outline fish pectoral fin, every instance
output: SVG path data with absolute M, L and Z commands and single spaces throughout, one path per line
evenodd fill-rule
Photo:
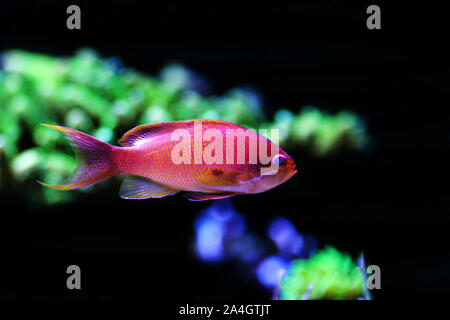
M 213 200 L 226 198 L 238 195 L 238 193 L 230 193 L 232 192 L 224 193 L 216 193 L 212 194 L 212 193 L 192 192 L 186 192 L 185 195 L 186 198 L 191 201 L 196 201 Z
M 126 178 L 122 183 L 119 194 L 121 198 L 128 199 L 138 199 L 159 198 L 176 194 L 179 190 L 174 190 L 162 185 L 156 183 L 148 179 L 138 177 L 134 178 Z

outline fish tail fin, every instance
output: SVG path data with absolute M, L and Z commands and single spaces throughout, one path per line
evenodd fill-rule
M 72 146 L 74 149 L 78 165 L 74 174 L 68 183 L 61 185 L 51 185 L 38 181 L 41 184 L 47 187 L 58 190 L 69 190 L 81 188 L 90 185 L 94 184 L 114 175 L 117 174 L 116 166 L 113 157 L 113 146 L 81 132 L 73 129 L 55 125 L 41 124 L 42 125 L 59 131 L 64 133 L 70 141 Z

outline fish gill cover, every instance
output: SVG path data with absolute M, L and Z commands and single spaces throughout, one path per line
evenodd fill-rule
M 16 50 L 6 52 L 1 56 L 0 83 L 0 187 L 3 191 L 7 187 L 17 194 L 30 193 L 35 196 L 27 198 L 31 205 L 49 205 L 68 202 L 74 199 L 78 193 L 58 192 L 42 187 L 36 183 L 36 179 L 48 184 L 59 184 L 69 177 L 76 167 L 76 161 L 58 133 L 43 127 L 38 123 L 55 123 L 88 133 L 103 141 L 112 143 L 125 132 L 136 125 L 168 121 L 201 118 L 226 120 L 252 128 L 280 129 L 280 145 L 292 148 L 303 146 L 316 156 L 325 156 L 342 148 L 362 149 L 368 140 L 364 125 L 360 118 L 352 112 L 344 110 L 334 115 L 330 115 L 312 106 L 306 106 L 296 113 L 283 109 L 278 109 L 272 122 L 264 115 L 258 94 L 246 89 L 235 88 L 220 96 L 205 95 L 208 91 L 208 82 L 196 73 L 178 64 L 169 65 L 162 69 L 158 77 L 147 76 L 123 65 L 118 57 L 103 59 L 93 50 L 82 49 L 72 57 L 62 58 Z M 102 187 L 94 186 L 80 192 L 88 192 Z

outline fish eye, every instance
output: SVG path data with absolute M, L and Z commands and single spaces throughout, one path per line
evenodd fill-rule
M 287 165 L 287 158 L 285 156 L 281 155 L 278 155 L 274 157 L 273 161 L 274 165 L 276 163 L 278 163 L 278 167 L 283 168 Z

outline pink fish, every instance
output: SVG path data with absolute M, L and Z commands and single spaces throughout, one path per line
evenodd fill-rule
M 296 173 L 294 160 L 273 142 L 254 131 L 230 122 L 200 119 L 198 120 L 177 121 L 138 126 L 126 133 L 119 141 L 122 147 L 113 146 L 76 130 L 60 126 L 44 124 L 44 126 L 58 130 L 66 134 L 75 149 L 79 165 L 69 183 L 62 185 L 54 185 L 42 184 L 53 189 L 66 190 L 81 188 L 101 181 L 114 175 L 130 175 L 123 181 L 120 191 L 120 197 L 128 199 L 141 199 L 165 197 L 183 191 L 189 200 L 205 200 L 225 198 L 241 194 L 253 194 L 267 191 L 288 180 Z

